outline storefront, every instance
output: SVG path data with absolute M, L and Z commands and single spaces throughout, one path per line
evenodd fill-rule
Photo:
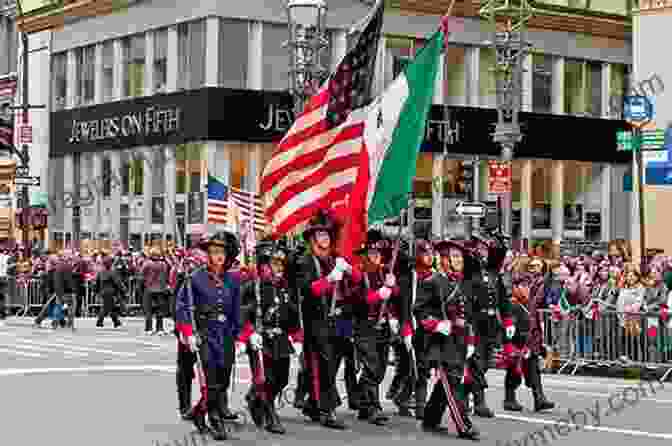
M 176 237 L 187 241 L 189 233 L 207 229 L 207 188 L 208 174 L 221 178 L 230 186 L 254 192 L 258 191 L 260 174 L 274 147 L 292 122 L 291 99 L 288 94 L 218 88 L 206 88 L 198 90 L 149 97 L 51 113 L 51 126 L 49 173 L 50 241 L 54 249 L 82 240 L 120 240 L 138 248 L 157 239 L 170 240 Z
M 631 154 L 617 151 L 616 132 L 627 127 L 623 121 L 532 113 L 520 113 L 524 140 L 516 146 L 514 161 L 510 166 L 511 185 L 501 184 L 493 177 L 499 167 L 494 161 L 500 157 L 500 147 L 491 141 L 497 114 L 493 109 L 461 107 L 448 107 L 448 112 L 440 106 L 433 106 L 426 138 L 419 157 L 415 190 L 418 206 L 416 216 L 420 224 L 416 232 L 437 236 L 463 231 L 463 220 L 455 215 L 455 202 L 466 199 L 470 181 L 464 177 L 473 176 L 473 196 L 495 213 L 498 201 L 502 204 L 503 221 L 515 239 L 528 241 L 580 239 L 603 241 L 618 237 L 629 238 L 631 208 L 629 192 L 625 192 L 624 179 L 629 175 Z M 440 225 L 439 215 L 449 224 Z M 479 224 L 488 224 L 494 219 L 489 219 Z

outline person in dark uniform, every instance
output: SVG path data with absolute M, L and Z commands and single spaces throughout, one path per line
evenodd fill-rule
M 336 386 L 336 375 L 343 358 L 352 347 L 352 316 L 350 304 L 359 297 L 362 278 L 360 272 L 355 269 L 344 259 L 335 255 L 334 246 L 340 225 L 328 211 L 321 210 L 310 221 L 303 235 L 310 247 L 310 252 L 299 260 L 297 266 L 297 287 L 302 296 L 302 311 L 304 330 L 304 355 L 308 365 L 306 376 L 310 376 L 310 399 L 303 409 L 303 413 L 315 421 L 319 420 L 323 426 L 336 429 L 344 429 L 345 425 L 336 419 L 335 410 L 341 403 Z M 354 395 L 349 393 L 350 399 Z
M 199 352 L 204 368 L 207 384 L 207 416 L 210 430 L 215 440 L 226 440 L 228 436 L 223 422 L 228 418 L 228 389 L 235 358 L 235 340 L 240 332 L 240 284 L 239 277 L 229 270 L 240 251 L 239 243 L 235 235 L 226 232 L 216 234 L 203 245 L 208 254 L 207 269 L 199 269 L 190 275 L 187 282 L 179 294 L 176 303 L 176 328 L 192 352 Z M 206 431 L 205 417 L 203 413 L 197 412 L 193 417 L 197 429 L 201 432 Z
M 465 277 L 470 277 L 471 271 L 465 271 L 465 259 L 469 253 L 462 243 L 455 241 L 443 241 L 436 245 L 444 263 L 450 264 L 446 272 L 434 273 L 418 283 L 417 298 L 414 307 L 414 312 L 419 324 L 418 331 L 422 334 L 424 349 L 424 358 L 429 367 L 437 370 L 439 378 L 426 405 L 422 425 L 425 430 L 434 431 L 441 431 L 440 422 L 447 407 L 461 439 L 479 439 L 479 432 L 472 423 L 466 411 L 465 399 L 468 390 L 464 381 L 467 362 L 475 352 L 475 337 L 473 328 L 470 322 L 472 317 L 471 298 L 465 295 L 464 284 Z
M 477 345 L 477 356 L 481 371 L 485 374 L 489 367 L 490 360 L 497 342 L 500 329 L 504 329 L 505 342 L 510 342 L 515 332 L 515 328 L 512 318 L 512 305 L 511 301 L 512 287 L 510 273 L 500 272 L 507 252 L 505 241 L 501 236 L 496 236 L 492 239 L 474 236 L 474 251 L 480 266 L 474 269 L 474 274 L 466 280 L 467 294 L 474 298 L 473 305 L 474 328 L 480 341 Z M 474 413 L 478 416 L 488 418 L 494 417 L 494 413 L 487 405 L 484 389 L 480 388 L 474 394 Z M 498 313 L 501 320 L 501 326 L 498 317 Z
M 113 267 L 114 260 L 111 256 L 107 256 L 102 259 L 103 269 L 97 276 L 97 287 L 104 302 L 99 314 L 96 326 L 102 328 L 104 325 L 104 319 L 109 314 L 116 329 L 122 325 L 119 316 L 120 302 L 126 293 L 126 288 L 123 284 L 119 275 Z
M 53 281 L 53 291 L 56 296 L 56 304 L 65 305 L 69 307 L 67 312 L 68 318 L 66 325 L 74 331 L 75 329 L 74 321 L 77 308 L 77 298 L 78 284 L 76 280 L 74 270 L 75 266 L 72 258 L 68 255 L 65 252 L 54 267 L 52 279 Z M 47 305 L 45 308 L 38 316 L 35 320 L 35 325 L 39 327 L 42 321 L 47 315 Z
M 163 324 L 163 319 L 168 316 L 169 311 L 168 290 L 168 280 L 169 272 L 168 265 L 162 257 L 159 247 L 152 247 L 150 250 L 150 259 L 143 263 L 142 268 L 142 272 L 144 283 L 144 293 L 143 300 L 145 316 L 145 334 L 166 335 Z M 154 316 L 156 320 L 156 328 L 152 333 L 152 317 Z
M 246 398 L 254 423 L 272 433 L 282 434 L 286 432 L 277 413 L 275 401 L 288 384 L 292 349 L 290 334 L 297 330 L 299 313 L 295 293 L 291 292 L 286 275 L 288 252 L 272 243 L 264 243 L 257 247 L 257 276 L 243 286 L 243 308 L 245 324 L 240 340 L 245 344 L 254 378 Z

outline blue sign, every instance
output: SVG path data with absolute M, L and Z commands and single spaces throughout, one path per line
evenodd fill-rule
M 650 121 L 653 117 L 653 106 L 650 100 L 644 96 L 626 96 L 624 102 L 624 117 L 626 121 L 637 123 L 642 123 Z
M 669 156 L 672 155 L 672 126 L 670 126 L 665 132 L 664 138 L 663 149 L 667 151 L 668 153 L 668 160 L 672 160 L 672 157 Z
M 645 179 L 647 185 L 667 186 L 672 185 L 672 164 L 666 163 L 656 163 L 646 167 Z

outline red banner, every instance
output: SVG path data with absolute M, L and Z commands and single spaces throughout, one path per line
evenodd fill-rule
M 497 194 L 511 193 L 511 164 L 507 162 L 489 161 L 489 193 Z

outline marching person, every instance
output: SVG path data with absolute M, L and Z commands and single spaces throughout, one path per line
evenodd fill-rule
M 162 257 L 160 249 L 155 246 L 150 249 L 150 258 L 142 264 L 142 273 L 144 284 L 144 293 L 143 300 L 145 316 L 145 334 L 149 335 L 153 335 L 157 334 L 161 336 L 167 334 L 163 326 L 164 317 L 167 317 L 169 312 L 168 291 L 168 284 L 169 274 L 168 265 Z M 152 317 L 154 316 L 156 320 L 156 328 L 152 332 Z
M 113 267 L 114 259 L 108 255 L 102 259 L 101 263 L 103 268 L 97 275 L 97 287 L 102 298 L 103 305 L 98 316 L 96 327 L 100 328 L 104 328 L 104 319 L 109 315 L 113 322 L 115 328 L 119 328 L 122 324 L 119 318 L 120 302 L 127 293 L 126 288 L 122 282 L 118 273 Z
M 379 391 L 387 369 L 391 337 L 401 334 L 406 344 L 410 346 L 412 330 L 409 323 L 405 324 L 400 333 L 399 315 L 405 307 L 396 279 L 391 267 L 384 264 L 383 257 L 387 253 L 387 260 L 391 262 L 388 241 L 383 239 L 382 234 L 369 231 L 367 244 L 356 254 L 363 256 L 363 284 L 364 298 L 359 304 L 355 304 L 354 317 L 354 326 L 356 354 L 360 361 L 362 370 L 357 389 L 359 413 L 358 418 L 377 425 L 384 425 L 389 420 L 382 412 Z
M 288 255 L 286 251 L 270 243 L 264 243 L 257 247 L 257 277 L 245 284 L 243 295 L 243 303 L 246 323 L 240 341 L 246 345 L 251 368 L 255 377 L 246 396 L 249 411 L 256 425 L 272 433 L 283 434 L 287 431 L 282 425 L 275 406 L 275 401 L 288 384 L 292 349 L 290 333 L 295 332 L 298 326 L 298 305 L 294 294 L 290 289 L 286 274 Z
M 68 319 L 66 326 L 70 328 L 74 331 L 75 329 L 74 321 L 77 310 L 77 297 L 78 285 L 75 277 L 76 273 L 74 272 L 75 266 L 70 252 L 63 252 L 55 265 L 53 270 L 52 281 L 53 291 L 56 296 L 56 304 L 68 307 Z M 44 319 L 47 315 L 49 306 L 47 304 L 34 321 L 35 326 L 39 327 Z
M 184 288 L 180 291 L 176 304 L 176 328 L 192 351 L 200 354 L 207 382 L 207 416 L 210 430 L 215 440 L 226 440 L 228 436 L 223 422 L 228 416 L 228 389 L 235 360 L 235 340 L 240 332 L 240 286 L 239 277 L 229 270 L 240 251 L 239 243 L 236 237 L 228 231 L 216 234 L 202 245 L 208 256 L 207 269 L 200 269 L 191 274 Z M 205 416 L 201 412 L 193 415 L 195 425 L 200 432 L 206 432 Z
M 308 364 L 306 375 L 310 377 L 310 397 L 308 403 L 304 405 L 303 413 L 315 421 L 319 420 L 323 426 L 334 429 L 345 429 L 345 425 L 335 417 L 335 409 L 342 403 L 336 387 L 336 375 L 343 358 L 352 347 L 352 311 L 350 304 L 357 296 L 362 279 L 361 274 L 344 259 L 335 255 L 334 247 L 340 225 L 328 211 L 320 210 L 310 221 L 303 235 L 310 248 L 309 253 L 297 261 L 297 287 L 302 296 L 302 311 L 304 331 L 304 355 Z M 354 394 L 349 392 L 350 398 Z
M 471 298 L 465 295 L 464 278 L 470 276 L 474 271 L 465 271 L 465 261 L 469 254 L 464 245 L 456 241 L 442 241 L 437 246 L 445 272 L 434 274 L 418 284 L 417 299 L 413 310 L 419 323 L 418 330 L 423 333 L 426 360 L 430 367 L 437 370 L 439 378 L 426 405 L 422 425 L 424 429 L 431 431 L 441 431 L 440 422 L 447 407 L 461 438 L 476 440 L 480 434 L 469 418 L 465 402 L 466 392 L 464 380 L 468 361 L 475 352 L 475 334 L 471 323 L 472 317 Z
M 512 306 L 511 299 L 512 287 L 510 274 L 501 271 L 507 252 L 505 242 L 501 236 L 497 236 L 494 240 L 488 240 L 475 236 L 475 246 L 480 262 L 480 268 L 474 268 L 474 275 L 466 281 L 466 294 L 473 297 L 473 306 L 474 328 L 480 341 L 477 345 L 477 356 L 481 371 L 485 374 L 489 367 L 490 359 L 497 344 L 500 327 L 498 315 L 501 319 L 505 338 L 505 342 L 511 342 L 515 332 L 515 328 L 512 318 Z M 480 417 L 489 418 L 494 417 L 494 412 L 488 407 L 484 389 L 480 388 L 474 392 L 474 414 Z

